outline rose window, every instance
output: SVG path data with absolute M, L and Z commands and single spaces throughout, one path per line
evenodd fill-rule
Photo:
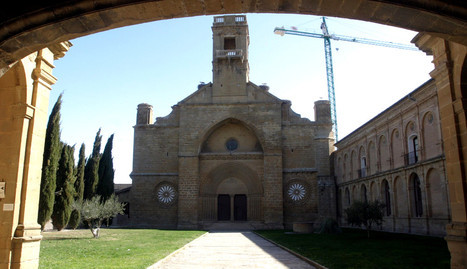
M 296 183 L 293 184 L 289 186 L 288 193 L 289 197 L 294 201 L 298 201 L 302 200 L 305 196 L 306 192 L 305 188 L 302 184 Z
M 158 201 L 165 204 L 169 204 L 174 201 L 176 193 L 175 188 L 169 185 L 164 185 L 160 187 L 159 188 L 157 192 L 157 197 Z
M 235 151 L 238 147 L 239 144 L 237 140 L 233 138 L 232 138 L 228 140 L 225 145 L 228 150 L 231 151 Z

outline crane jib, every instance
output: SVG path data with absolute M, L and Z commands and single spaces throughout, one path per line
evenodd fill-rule
M 352 42 L 356 43 L 393 48 L 415 51 L 419 51 L 419 49 L 413 45 L 403 44 L 385 41 L 354 37 L 330 34 L 327 27 L 325 17 L 323 16 L 321 26 L 322 34 L 312 32 L 300 31 L 295 28 L 291 29 L 287 29 L 283 27 L 276 27 L 273 32 L 282 36 L 286 34 L 291 35 L 319 38 L 325 39 L 324 40 L 326 67 L 328 93 L 331 109 L 331 117 L 336 143 L 338 140 L 338 132 L 337 123 L 336 106 L 334 84 L 333 70 L 331 46 L 331 40 Z

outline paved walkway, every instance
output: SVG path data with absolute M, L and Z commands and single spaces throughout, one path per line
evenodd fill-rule
M 316 268 L 301 259 L 282 249 L 262 238 L 250 231 L 243 232 L 210 232 L 186 245 L 186 246 L 150 267 L 151 269 L 160 268 L 180 269 L 197 268 L 295 268 Z

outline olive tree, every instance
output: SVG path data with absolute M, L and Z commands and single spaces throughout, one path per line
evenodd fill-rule
M 74 205 L 75 209 L 81 213 L 81 217 L 84 222 L 87 223 L 94 237 L 95 238 L 99 238 L 100 227 L 105 220 L 109 221 L 108 220 L 118 214 L 123 214 L 125 204 L 119 202 L 117 197 L 113 194 L 106 200 L 101 202 L 101 196 L 98 195 L 91 198 L 92 199 L 85 200 L 81 203 L 77 202 Z

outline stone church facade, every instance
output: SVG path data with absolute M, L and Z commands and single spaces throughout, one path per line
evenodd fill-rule
M 335 144 L 333 137 L 329 102 L 321 100 L 314 103 L 315 121 L 303 118 L 292 110 L 290 101 L 280 99 L 269 93 L 267 85 L 258 86 L 249 81 L 248 47 L 249 39 L 246 15 L 215 17 L 213 25 L 213 83 L 199 85 L 198 90 L 172 107 L 172 112 L 165 117 L 154 118 L 152 106 L 144 103 L 137 106 L 137 123 L 134 127 L 134 144 L 132 186 L 119 191 L 120 200 L 128 203 L 131 215 L 117 218 L 117 224 L 144 227 L 191 229 L 232 228 L 269 229 L 291 228 L 296 223 L 318 223 L 327 218 L 336 218 L 342 226 L 346 226 L 344 210 L 357 200 L 380 200 L 386 205 L 382 229 L 386 231 L 444 236 L 451 217 L 436 86 L 434 80 L 430 80 Z
M 269 93 L 267 86 L 258 86 L 249 81 L 248 47 L 249 43 L 248 26 L 244 15 L 214 17 L 213 28 L 213 83 L 199 85 L 198 90 L 172 107 L 172 112 L 167 116 L 154 119 L 152 105 L 140 104 L 137 111 L 137 123 L 134 127 L 134 143 L 132 183 L 128 196 L 132 216 L 128 220 L 129 225 L 162 228 L 197 228 L 208 229 L 219 224 L 234 225 L 239 223 L 251 228 L 291 228 L 294 222 L 318 222 L 324 218 L 336 216 L 335 187 L 331 175 L 329 158 L 334 147 L 329 101 L 315 101 L 315 121 L 303 118 L 292 110 L 290 101 L 280 99 Z
M 346 224 L 344 210 L 350 206 L 354 201 L 380 200 L 385 204 L 383 230 L 394 232 L 424 234 L 439 236 L 446 235 L 446 225 L 451 221 L 451 214 L 445 160 L 441 132 L 437 91 L 435 81 L 430 80 L 335 144 L 338 149 L 333 153 L 334 175 L 336 181 L 338 197 L 338 218 L 342 226 Z

